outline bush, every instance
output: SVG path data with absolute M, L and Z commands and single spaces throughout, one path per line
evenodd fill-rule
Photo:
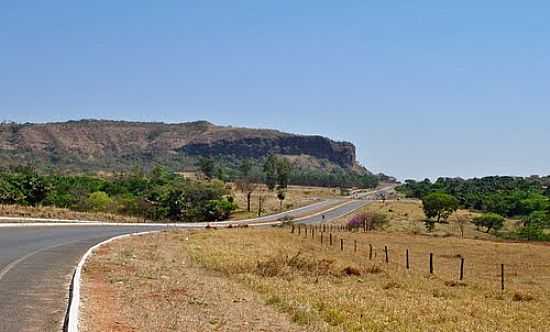
M 365 212 L 356 215 L 348 221 L 347 226 L 352 229 L 360 229 L 366 226 L 366 230 L 369 231 L 381 229 L 387 224 L 388 220 L 387 215 L 382 213 L 376 212 Z
M 105 211 L 111 205 L 113 201 L 112 200 L 107 193 L 101 191 L 97 191 L 89 195 L 87 201 L 87 205 L 91 210 L 96 211 Z

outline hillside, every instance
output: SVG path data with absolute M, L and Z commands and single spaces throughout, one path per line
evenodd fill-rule
M 268 129 L 254 129 L 217 126 L 205 121 L 192 122 L 176 124 L 91 120 L 83 120 L 60 123 L 30 124 L 18 124 L 10 123 L 0 125 L 0 166 L 28 163 L 43 167 L 53 167 L 67 171 L 108 171 L 128 169 L 136 165 L 150 166 L 159 163 L 180 170 L 192 170 L 199 156 L 210 156 L 231 162 L 246 158 L 260 159 L 269 154 L 275 154 L 287 157 L 298 167 L 306 169 L 323 170 L 341 169 L 361 173 L 368 172 L 356 162 L 355 146 L 347 142 L 337 142 L 321 136 L 296 135 Z

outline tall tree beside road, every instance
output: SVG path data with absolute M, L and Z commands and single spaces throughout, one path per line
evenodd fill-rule
M 241 163 L 239 168 L 240 174 L 239 178 L 236 180 L 235 184 L 238 190 L 242 192 L 246 195 L 247 203 L 247 211 L 250 212 L 251 210 L 251 199 L 253 192 L 257 190 L 260 182 L 260 177 L 254 173 L 253 168 L 254 165 L 252 161 L 248 159 L 244 159 Z
M 264 161 L 263 170 L 265 177 L 265 183 L 267 186 L 269 190 L 274 190 L 277 185 L 277 161 L 278 163 L 277 157 L 273 155 L 269 155 L 265 162 Z

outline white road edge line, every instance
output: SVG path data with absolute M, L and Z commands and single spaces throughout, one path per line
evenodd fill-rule
M 69 299 L 69 306 L 68 313 L 65 325 L 65 332 L 79 332 L 80 306 L 80 295 L 82 274 L 82 270 L 88 259 L 96 249 L 103 245 L 107 244 L 113 241 L 124 238 L 148 234 L 158 233 L 162 231 L 146 231 L 148 232 L 143 232 L 127 234 L 116 236 L 97 244 L 89 249 L 82 257 L 74 273 L 71 284 L 71 293 Z

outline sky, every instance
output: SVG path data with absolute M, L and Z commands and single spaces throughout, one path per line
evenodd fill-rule
M 521 175 L 550 174 L 550 1 L 376 1 L 270 0 L 224 1 L 148 1 L 0 0 L 0 121 L 45 122 L 87 118 L 173 122 L 207 120 L 217 124 L 278 129 L 295 133 L 316 134 L 353 142 L 357 147 L 357 159 L 368 168 L 404 179 L 449 176 Z

